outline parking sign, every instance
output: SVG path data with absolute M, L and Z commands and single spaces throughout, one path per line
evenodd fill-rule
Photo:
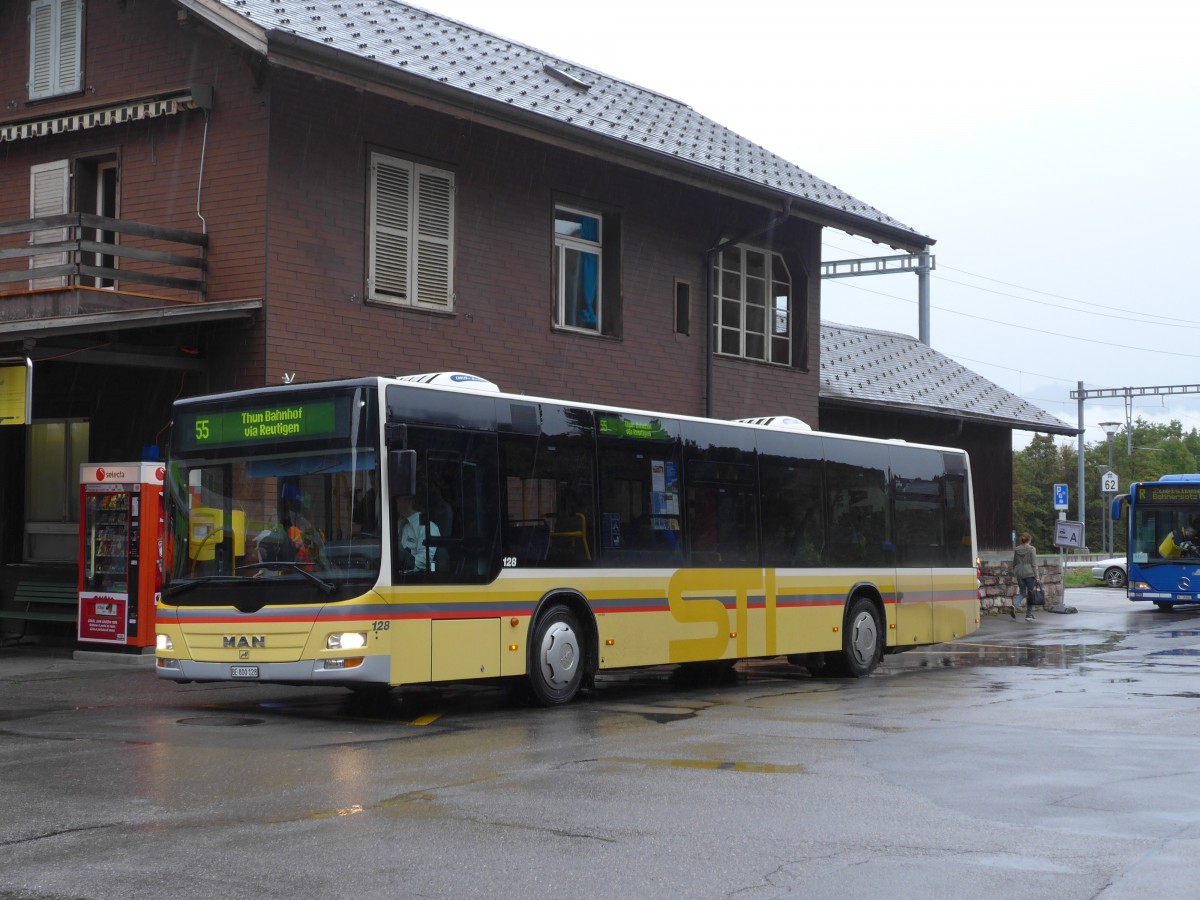
M 1057 510 L 1066 510 L 1068 507 L 1068 486 L 1065 484 L 1054 484 L 1054 508 Z

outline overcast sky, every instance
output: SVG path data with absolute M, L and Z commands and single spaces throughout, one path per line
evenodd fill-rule
M 539 0 L 432 0 L 417 5 L 674 98 L 935 240 L 930 343 L 938 350 L 1074 426 L 1079 417 L 1073 389 L 1200 384 L 1200 297 L 1195 269 L 1200 238 L 1200 7 L 1194 0 L 928 0 L 738 0 L 615 0 L 583 5 Z M 823 288 L 823 320 L 918 334 L 917 277 L 911 273 L 825 281 Z M 1135 400 L 1132 415 L 1200 429 L 1200 395 Z M 824 260 L 889 255 L 899 252 L 827 228 Z M 1099 422 L 1125 419 L 1124 401 L 1089 400 L 1084 415 L 1088 443 L 1104 438 Z

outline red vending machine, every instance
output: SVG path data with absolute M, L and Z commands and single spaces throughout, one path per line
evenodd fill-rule
M 104 464 L 83 464 L 80 469 L 81 513 L 78 639 L 85 641 L 145 648 L 155 645 L 155 602 L 162 583 L 163 518 L 162 495 L 164 468 L 160 461 Z

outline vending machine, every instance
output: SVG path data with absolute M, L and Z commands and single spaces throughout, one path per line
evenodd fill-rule
M 87 463 L 80 467 L 80 534 L 78 639 L 84 641 L 144 648 L 155 644 L 155 602 L 162 585 L 163 521 L 162 495 L 164 469 L 160 461 L 104 464 Z

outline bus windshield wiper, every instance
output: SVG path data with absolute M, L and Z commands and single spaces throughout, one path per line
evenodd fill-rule
M 335 585 L 317 576 L 304 567 L 312 564 L 310 563 L 294 561 L 276 561 L 272 562 L 249 563 L 237 567 L 238 571 L 250 569 L 278 569 L 287 568 L 298 572 L 318 586 L 326 593 L 332 593 L 335 589 Z

